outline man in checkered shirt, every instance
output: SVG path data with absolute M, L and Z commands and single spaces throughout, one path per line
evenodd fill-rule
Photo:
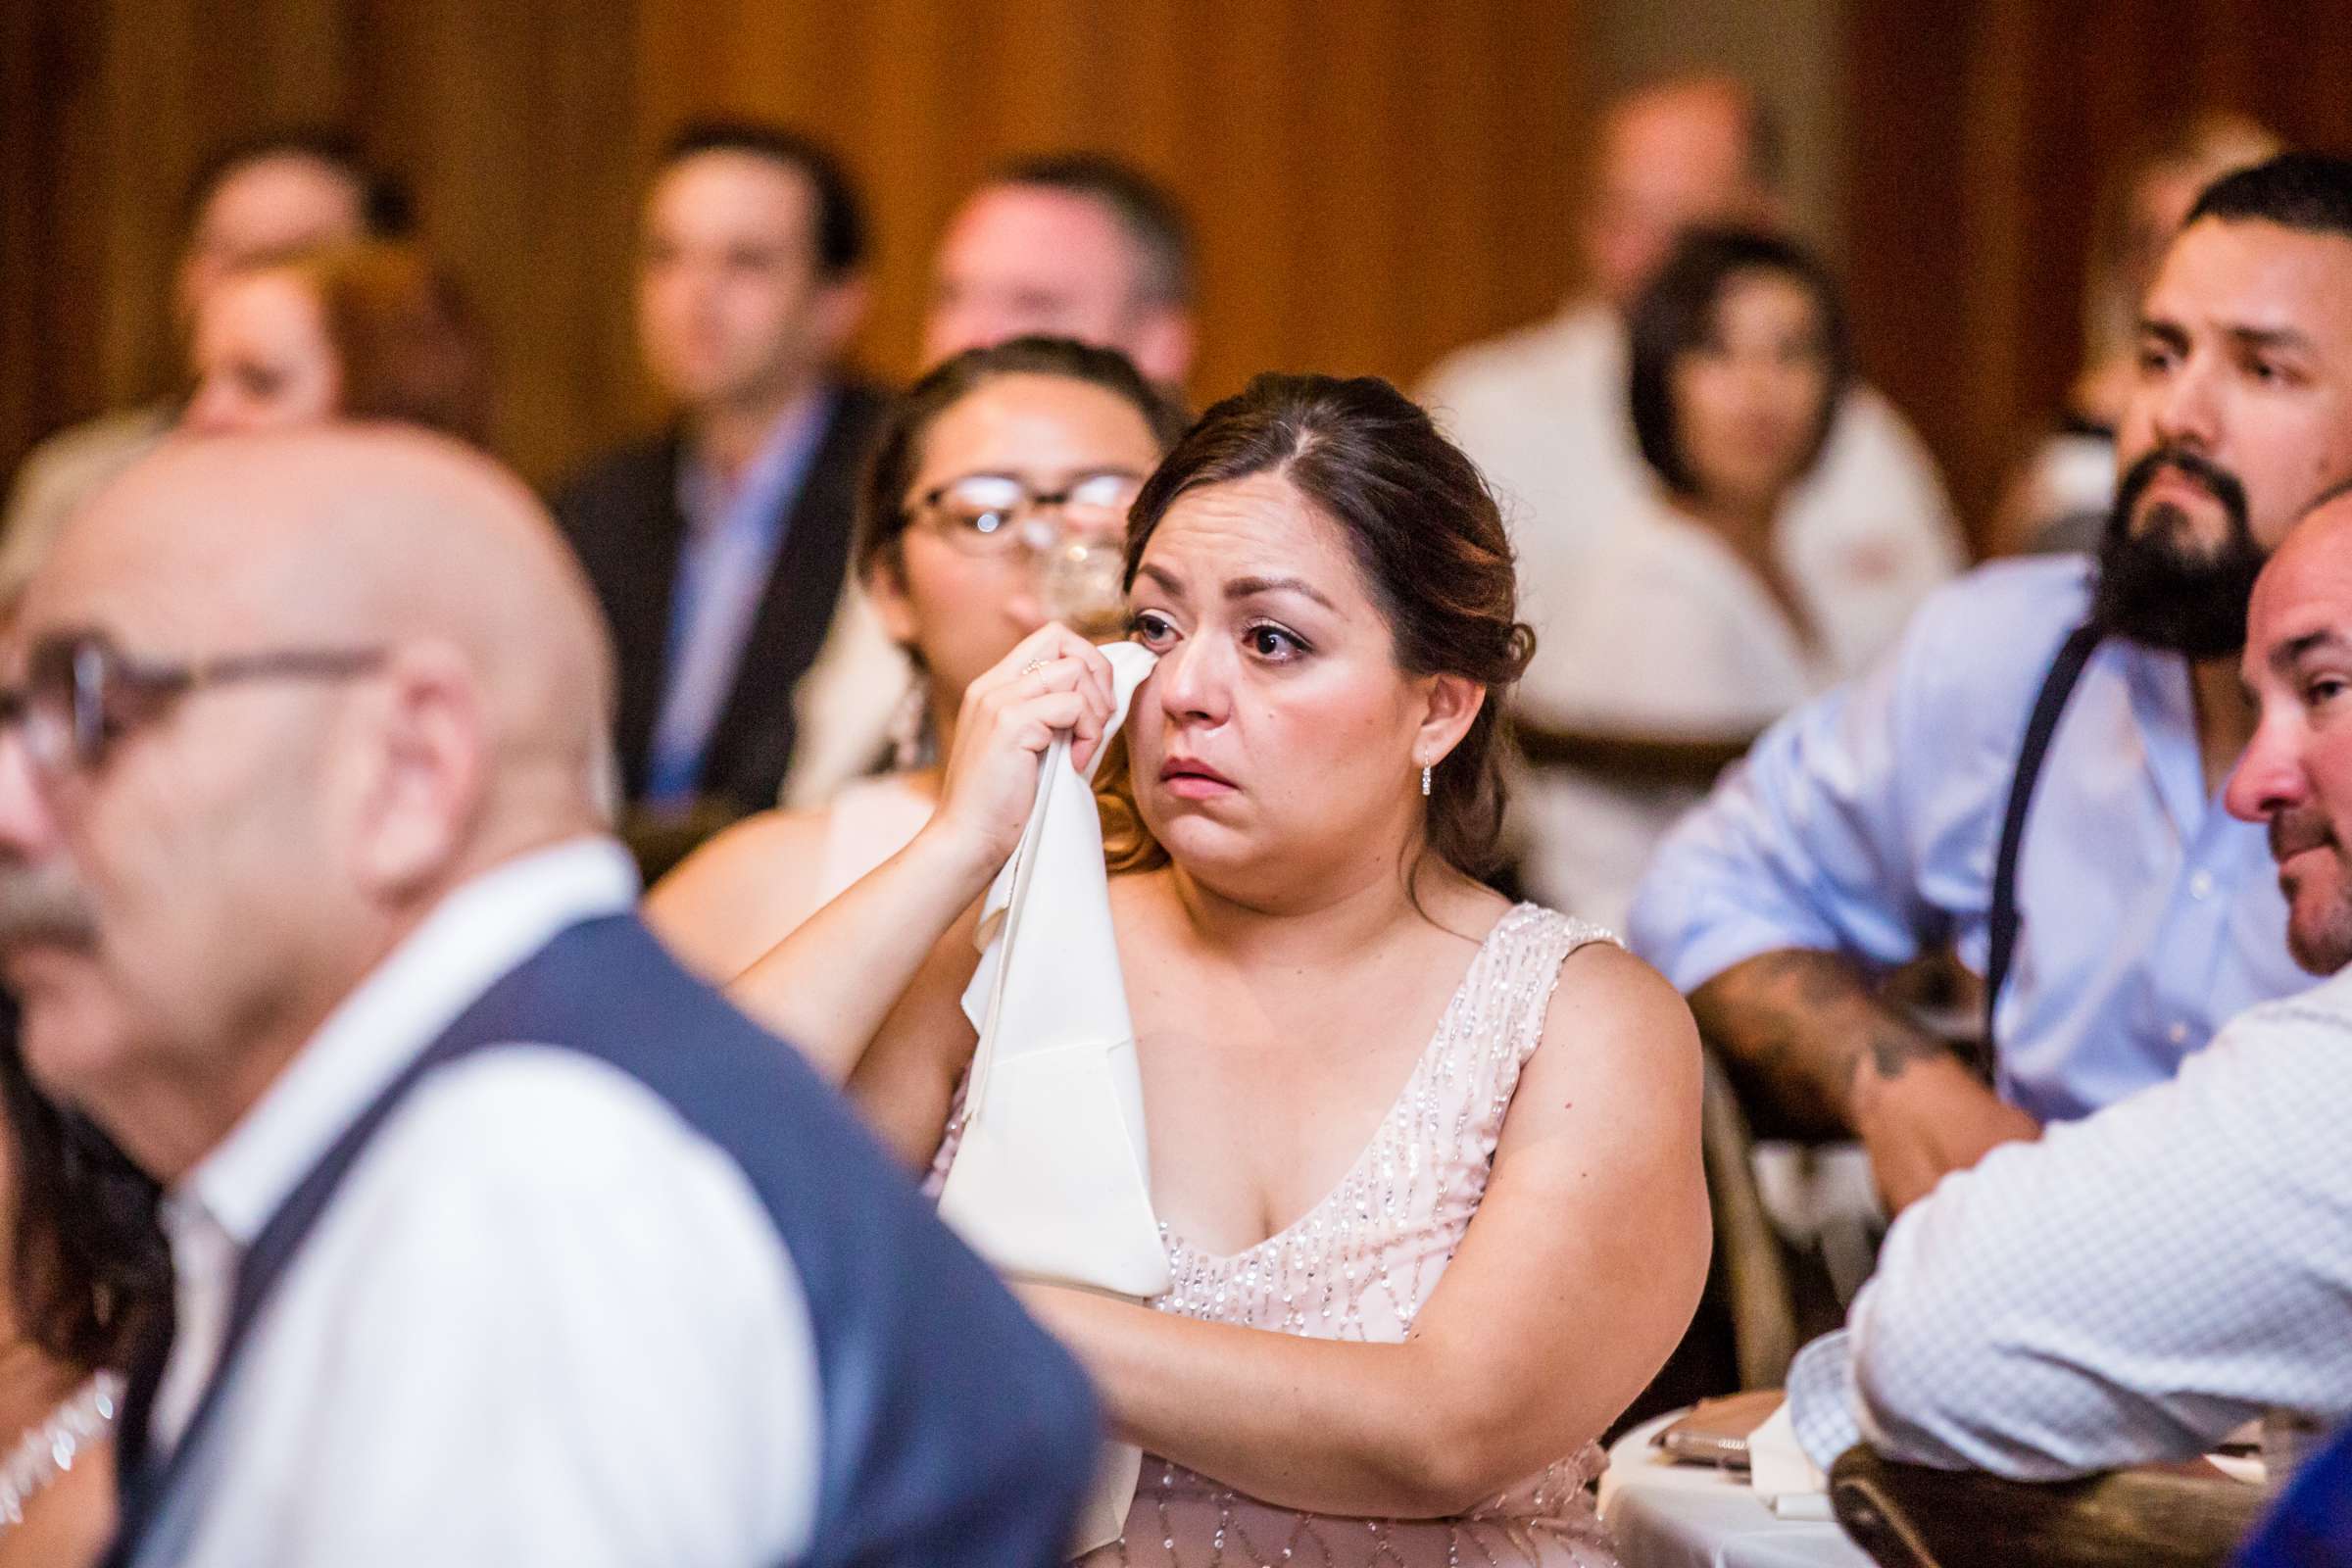
M 2286 945 L 2301 967 L 2332 978 L 2304 995 L 2246 1010 L 2169 1081 L 2032 1142 L 2003 1146 L 1906 1211 L 1889 1233 L 1878 1274 L 1855 1300 L 1846 1331 L 1805 1348 L 1788 1376 L 1792 1425 L 1809 1455 L 1823 1467 L 1858 1439 L 1895 1459 L 2039 1481 L 2201 1452 L 2245 1421 L 2281 1409 L 2332 1424 L 2352 1415 L 2352 484 L 2315 504 L 2262 572 L 2252 598 L 2242 675 L 2259 708 L 2259 725 L 2226 791 L 2233 814 L 2266 824 L 2289 911 Z M 2331 305 L 2352 319 L 2352 298 Z

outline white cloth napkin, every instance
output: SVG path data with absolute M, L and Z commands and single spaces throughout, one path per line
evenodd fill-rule
M 1110 918 L 1101 827 L 1089 780 L 1070 765 L 1067 737 L 1055 739 L 1044 757 L 1036 802 L 1021 841 L 986 895 L 978 934 L 984 955 L 961 1003 L 980 1036 L 968 1073 L 963 1132 L 940 1200 L 940 1214 L 981 1254 L 1008 1274 L 1141 1298 L 1167 1292 L 1172 1281 L 1149 1192 L 1146 1131 L 1133 1034 Z M 1140 1472 L 1140 1450 L 1116 1444 L 1106 1449 L 1072 1550 L 1075 1555 L 1119 1538 Z M 1155 657 L 1131 642 L 1103 647 L 1114 671 L 1116 706 L 1106 744 Z
M 1827 1494 L 1827 1477 L 1807 1455 L 1794 1435 L 1790 1405 L 1785 1399 L 1767 1420 L 1748 1435 L 1749 1486 L 1779 1517 L 1796 1519 L 1828 1519 L 1834 1517 Z

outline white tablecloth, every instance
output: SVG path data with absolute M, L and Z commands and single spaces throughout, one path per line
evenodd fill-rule
M 1654 1434 L 1682 1414 L 1676 1411 L 1635 1428 L 1613 1446 L 1599 1492 L 1599 1507 L 1625 1568 L 1873 1568 L 1869 1559 L 1834 1522 L 1782 1520 L 1749 1489 L 1744 1473 L 1672 1463 L 1650 1442 Z

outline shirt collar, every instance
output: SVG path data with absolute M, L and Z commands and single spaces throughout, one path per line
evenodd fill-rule
M 222 1141 L 175 1186 L 167 1203 L 174 1209 L 197 1203 L 242 1250 L 342 1132 L 414 1057 L 498 978 L 573 923 L 630 908 L 639 887 L 634 864 L 619 843 L 602 836 L 575 839 L 509 860 L 452 891 L 342 1002 Z
M 819 385 L 803 394 L 777 416 L 757 452 L 731 483 L 692 441 L 687 442 L 678 470 L 677 503 L 691 532 L 699 537 L 717 530 L 751 499 L 759 498 L 752 511 L 763 516 L 777 510 L 774 500 L 802 470 L 820 436 L 832 399 L 829 387 Z

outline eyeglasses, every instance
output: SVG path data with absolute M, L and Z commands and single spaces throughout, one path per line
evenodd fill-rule
M 921 496 L 916 507 L 952 545 L 973 555 L 992 555 L 1022 548 L 1041 553 L 1051 550 L 1073 533 L 1108 534 L 1123 531 L 1127 512 L 1142 487 L 1142 476 L 1122 471 L 1102 471 L 1078 477 L 1058 491 L 1041 491 L 1017 476 L 995 473 L 973 474 L 942 484 Z M 1054 523 L 1044 514 L 1050 510 L 1058 516 Z
M 228 684 L 272 679 L 326 681 L 349 679 L 375 669 L 385 659 L 384 649 L 280 649 L 187 662 L 142 662 L 122 652 L 102 632 L 84 630 L 48 636 L 32 646 L 22 684 L 0 690 L 0 728 L 20 727 L 30 760 L 40 773 L 51 778 L 97 772 L 114 744 L 132 731 L 159 718 L 174 702 L 196 691 Z

